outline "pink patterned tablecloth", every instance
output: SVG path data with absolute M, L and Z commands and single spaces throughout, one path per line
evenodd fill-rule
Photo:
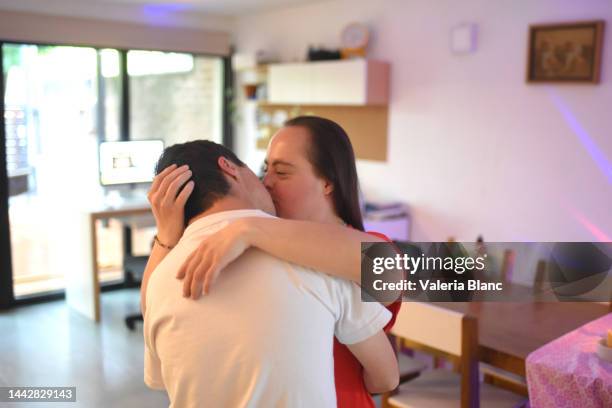
M 530 399 L 531 408 L 565 407 L 570 408 L 608 408 L 612 407 L 612 362 L 607 362 L 599 358 L 596 352 L 598 341 L 606 335 L 608 329 L 612 329 L 612 312 L 607 315 L 593 321 L 549 343 L 533 352 L 527 357 L 526 364 L 527 379 Z M 563 315 L 558 317 L 563 320 Z

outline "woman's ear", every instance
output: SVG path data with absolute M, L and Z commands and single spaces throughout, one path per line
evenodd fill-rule
M 325 195 L 331 195 L 334 190 L 334 184 L 327 180 L 324 180 L 323 190 Z
M 221 170 L 227 175 L 232 178 L 236 180 L 238 179 L 238 169 L 236 165 L 225 157 L 221 155 L 218 159 L 218 165 Z

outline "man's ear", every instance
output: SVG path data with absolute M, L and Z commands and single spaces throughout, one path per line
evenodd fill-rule
M 236 165 L 232 162 L 223 156 L 220 156 L 217 162 L 219 167 L 227 176 L 231 177 L 236 180 L 237 180 L 238 176 L 238 169 Z

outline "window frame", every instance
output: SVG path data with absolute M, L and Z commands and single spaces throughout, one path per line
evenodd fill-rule
M 13 287 L 13 278 L 11 246 L 10 239 L 8 177 L 6 158 L 6 124 L 4 116 L 5 108 L 4 57 L 3 53 L 4 45 L 68 46 L 73 47 L 85 47 L 94 49 L 98 52 L 108 48 L 117 50 L 120 54 L 120 74 L 122 82 L 120 125 L 120 140 L 130 140 L 130 110 L 129 77 L 127 70 L 127 52 L 133 50 L 138 50 L 168 52 L 174 52 L 169 50 L 141 49 L 130 49 L 124 48 L 92 46 L 84 44 L 59 44 L 39 42 L 24 42 L 5 40 L 0 39 L 0 69 L 2 73 L 0 80 L 0 111 L 2 115 L 2 124 L 0 128 L 0 310 L 22 305 L 51 301 L 65 298 L 65 289 L 51 291 L 15 298 Z M 233 91 L 233 77 L 231 65 L 231 55 L 204 54 L 175 51 L 176 52 L 191 54 L 195 57 L 205 57 L 220 58 L 222 65 L 221 95 L 222 111 L 221 123 L 222 139 L 222 144 L 232 149 L 234 145 L 233 130 L 230 114 Z M 102 291 L 121 289 L 129 286 L 123 283 L 111 283 L 100 286 Z M 98 93 L 100 87 L 98 82 Z M 101 120 L 98 116 L 96 120 Z

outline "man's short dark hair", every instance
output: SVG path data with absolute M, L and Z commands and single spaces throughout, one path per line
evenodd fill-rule
M 184 219 L 185 227 L 192 218 L 209 209 L 215 201 L 223 197 L 228 193 L 230 186 L 217 162 L 219 157 L 224 157 L 240 167 L 245 166 L 231 150 L 219 144 L 205 140 L 198 140 L 185 143 L 173 145 L 165 149 L 156 166 L 155 173 L 158 174 L 173 163 L 178 166 L 187 165 L 192 172 L 191 178 L 194 182 L 194 188 L 185 206 Z

